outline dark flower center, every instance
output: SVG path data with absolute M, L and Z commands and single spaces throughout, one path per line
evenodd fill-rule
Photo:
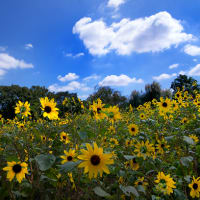
M 177 97 L 179 97 L 179 94 L 177 94 Z
M 195 189 L 195 191 L 198 187 L 198 184 L 194 183 L 193 185 L 193 189 Z
M 43 140 L 46 140 L 46 137 L 43 137 Z
M 135 165 L 137 163 L 136 158 L 133 158 L 132 160 Z
M 100 114 L 101 110 L 101 108 L 97 108 L 97 113 Z
M 142 185 L 142 182 L 138 182 L 138 185 Z
M 63 136 L 63 139 L 66 140 L 66 136 Z
M 167 103 L 165 102 L 161 105 L 163 105 L 163 107 L 167 107 Z
M 163 144 L 161 144 L 161 147 L 164 148 L 166 146 Z
M 50 113 L 51 111 L 51 107 L 50 106 L 46 106 L 44 110 L 46 111 L 44 112 Z
M 100 163 L 100 157 L 97 155 L 93 155 L 90 160 L 92 164 L 96 166 L 97 165 Z
M 22 168 L 20 164 L 15 164 L 12 169 L 13 169 L 14 172 L 17 173 L 21 172 Z
M 68 156 L 67 159 L 68 161 L 72 161 L 73 157 L 72 156 Z
M 135 128 L 133 126 L 131 129 L 132 132 L 135 132 Z

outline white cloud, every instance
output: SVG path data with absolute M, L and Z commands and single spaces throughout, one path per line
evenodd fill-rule
M 25 44 L 25 49 L 27 49 L 28 50 L 33 48 L 33 46 L 30 42 L 29 44 Z
M 49 86 L 48 89 L 53 92 L 61 92 L 70 91 L 74 91 L 76 90 L 87 91 L 91 89 L 84 84 L 80 83 L 76 81 L 73 81 L 68 84 L 64 86 L 59 86 L 58 84 L 54 84 Z
M 114 50 L 117 54 L 124 55 L 128 55 L 134 52 L 140 53 L 149 52 L 157 52 L 162 51 L 169 48 L 173 45 L 177 46 L 178 45 L 183 42 L 189 41 L 194 38 L 192 34 L 187 34 L 183 31 L 183 27 L 180 21 L 172 17 L 168 12 L 164 11 L 148 17 L 132 20 L 125 18 L 117 23 L 113 23 L 109 26 L 101 19 L 94 21 L 89 17 L 85 17 L 81 19 L 74 25 L 73 29 L 73 33 L 79 35 L 79 37 L 83 42 L 86 47 L 92 55 L 104 55 Z
M 181 70 L 179 73 L 179 74 L 184 75 L 188 74 L 187 73 L 186 71 Z
M 200 56 L 200 47 L 193 45 L 187 44 L 189 45 L 185 45 L 184 50 L 185 53 L 192 56 Z
M 197 59 L 193 59 L 194 62 L 197 62 Z
M 62 82 L 70 81 L 75 80 L 79 78 L 79 76 L 74 73 L 70 73 L 66 74 L 63 78 L 60 74 L 57 78 L 58 80 Z
M 177 76 L 177 74 L 176 73 L 170 74 L 162 73 L 164 74 L 162 74 L 158 76 L 154 76 L 153 79 L 154 80 L 159 81 L 172 78 L 173 77 Z
M 0 53 L 0 76 L 3 76 L 7 71 L 7 70 L 19 68 L 23 69 L 28 68 L 32 68 L 34 67 L 33 64 L 26 63 L 24 60 L 19 60 L 5 53 Z
M 191 76 L 200 76 L 200 64 L 197 64 L 195 67 L 190 70 L 189 69 L 188 75 Z
M 78 53 L 74 55 L 71 53 L 66 53 L 65 56 L 68 57 L 77 58 L 85 55 L 83 54 L 85 53 L 81 52 L 79 53 Z
M 0 53 L 0 68 L 3 69 L 10 69 L 23 68 L 21 69 L 26 68 L 33 68 L 33 65 L 31 64 L 26 63 L 24 60 L 18 60 L 11 56 L 5 53 Z
M 87 81 L 100 79 L 101 77 L 95 74 L 92 75 L 84 78 L 83 81 Z
M 1 46 L 0 47 L 0 51 L 6 51 L 7 47 Z
M 78 97 L 82 100 L 83 100 L 87 99 L 89 95 L 78 95 Z
M 143 83 L 143 80 L 141 79 L 131 78 L 123 74 L 119 75 L 121 76 L 113 75 L 107 76 L 100 82 L 99 83 L 100 86 L 126 86 L 131 83 Z
M 169 69 L 173 69 L 178 67 L 180 65 L 178 64 L 173 64 L 169 66 Z
M 125 0 L 109 0 L 107 5 L 108 7 L 112 7 L 116 9 L 118 9 L 118 8 L 120 5 L 125 3 Z

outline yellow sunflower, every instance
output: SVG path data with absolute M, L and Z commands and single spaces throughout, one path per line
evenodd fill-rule
M 158 102 L 159 110 L 162 112 L 167 113 L 165 112 L 170 112 L 171 108 L 171 100 L 168 98 L 164 99 L 162 96 L 160 99 L 160 102 Z
M 119 144 L 117 139 L 113 138 L 111 138 L 109 142 L 111 148 L 113 148 Z
M 142 177 L 138 178 L 135 182 L 135 186 L 139 186 L 140 185 L 144 187 L 145 189 L 148 184 L 149 183 L 144 180 L 144 177 Z
M 138 130 L 139 130 L 137 125 L 135 124 L 131 124 L 128 126 L 129 132 L 132 136 L 136 136 L 138 134 Z
M 164 139 L 156 141 L 159 143 L 157 144 L 156 145 L 156 149 L 158 153 L 163 154 L 164 154 L 165 151 L 169 149 L 169 145 L 168 145 L 166 140 Z
M 22 116 L 22 120 L 24 117 L 28 117 L 28 115 L 31 115 L 30 110 L 30 105 L 27 100 L 25 103 L 24 103 L 20 101 L 18 101 L 18 103 L 16 105 L 15 110 L 15 114 L 20 114 Z
M 192 134 L 190 134 L 189 137 L 194 140 L 195 143 L 198 143 L 199 141 L 198 137 L 196 135 Z
M 42 142 L 45 142 L 47 140 L 46 136 L 42 135 L 41 138 Z
M 155 183 L 159 184 L 157 186 L 156 184 L 156 189 L 161 192 L 165 194 L 166 196 L 166 194 L 171 195 L 169 194 L 173 193 L 173 189 L 176 188 L 175 184 L 176 184 L 170 176 L 170 174 L 166 175 L 162 172 L 158 172 L 157 179 L 156 181 L 155 179 Z
M 138 142 L 135 146 L 136 149 L 134 151 L 137 155 L 139 157 L 143 157 L 144 161 L 147 157 L 151 157 L 152 155 L 152 158 L 155 152 L 155 147 L 154 149 L 153 144 L 149 143 L 148 139 L 144 144 L 144 141 L 140 142 L 142 143 Z
M 17 163 L 14 161 L 10 162 L 7 162 L 7 167 L 4 167 L 3 170 L 6 171 L 7 171 L 7 179 L 8 177 L 9 181 L 12 181 L 16 174 L 16 178 L 19 183 L 21 183 L 22 179 L 26 178 L 25 177 L 25 174 L 28 174 L 27 166 L 29 166 L 24 162 L 17 162 Z
M 113 124 L 114 122 L 115 121 L 120 120 L 122 118 L 120 112 L 119 111 L 119 107 L 115 106 L 110 106 L 110 107 L 105 109 L 106 112 L 109 119 Z
M 65 155 L 59 157 L 63 159 L 61 162 L 61 164 L 63 164 L 67 162 L 74 161 L 75 161 L 75 159 L 76 155 L 75 150 L 70 149 L 68 152 L 65 150 L 64 149 L 64 153 Z
M 136 159 L 137 158 L 132 158 L 134 159 L 129 160 L 124 163 L 126 168 L 129 168 L 136 171 L 137 170 L 139 169 L 139 164 Z
M 146 115 L 144 113 L 140 113 L 140 118 L 141 120 L 145 120 L 146 119 Z
M 105 104 L 102 104 L 102 102 L 98 97 L 97 102 L 97 103 L 93 101 L 93 103 L 90 107 L 90 110 L 92 110 L 94 114 L 94 115 L 97 120 L 106 118 L 107 117 L 105 113 L 104 112 L 104 108 L 103 108 Z
M 60 133 L 60 141 L 65 142 L 63 143 L 68 144 L 70 141 L 69 135 L 63 131 L 63 132 Z
M 198 197 L 199 199 L 200 195 L 200 177 L 199 177 L 195 179 L 194 175 L 193 178 L 192 183 L 189 184 L 190 189 L 191 187 L 190 196 L 193 198 Z
M 88 150 L 81 149 L 82 155 L 79 155 L 78 158 L 82 160 L 85 160 L 77 167 L 83 168 L 84 166 L 84 173 L 88 173 L 89 171 L 89 178 L 91 179 L 92 177 L 96 178 L 99 172 L 100 174 L 101 178 L 103 173 L 104 172 L 108 174 L 110 173 L 110 172 L 107 166 L 107 165 L 115 163 L 114 162 L 114 160 L 110 158 L 112 158 L 112 154 L 104 154 L 103 152 L 103 148 L 98 148 L 97 144 L 96 143 L 92 144 L 94 145 L 94 150 L 91 145 L 87 143 L 86 145 L 87 149 Z
M 40 98 L 40 102 L 42 107 L 41 108 L 42 112 L 43 110 L 43 117 L 47 117 L 51 120 L 59 119 L 58 118 L 58 110 L 60 109 L 56 108 L 56 102 L 54 102 L 54 99 L 52 99 L 49 101 L 48 97 L 44 97 L 46 98 Z

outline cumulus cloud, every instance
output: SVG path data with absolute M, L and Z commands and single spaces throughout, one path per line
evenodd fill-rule
M 66 74 L 63 78 L 60 74 L 57 78 L 58 80 L 62 82 L 70 81 L 75 80 L 79 78 L 79 76 L 74 73 L 70 73 Z
M 74 25 L 73 30 L 73 34 L 78 34 L 80 39 L 83 40 L 84 45 L 89 51 L 93 55 L 104 55 L 114 50 L 118 55 L 128 55 L 134 52 L 140 53 L 151 52 L 157 52 L 162 51 L 169 48 L 173 45 L 176 46 L 183 42 L 189 41 L 194 38 L 192 34 L 188 34 L 183 31 L 183 27 L 180 21 L 172 17 L 168 12 L 164 11 L 148 17 L 132 20 L 125 18 L 117 23 L 113 23 L 109 26 L 101 19 L 94 21 L 89 17 L 85 17 L 81 19 Z
M 118 8 L 120 5 L 125 3 L 125 0 L 109 0 L 107 5 L 108 7 L 112 7 L 116 9 L 118 9 Z
M 24 60 L 19 60 L 5 53 L 0 53 L 0 76 L 4 75 L 7 71 L 7 70 L 19 68 L 23 69 L 28 68 L 32 68 L 34 67 L 33 64 L 26 63 Z
M 78 53 L 74 55 L 71 53 L 66 53 L 65 56 L 68 57 L 77 58 L 85 55 L 83 54 L 85 53 L 81 52 L 79 53 Z
M 92 75 L 84 78 L 83 81 L 87 81 L 100 79 L 100 76 L 99 76 L 95 74 Z
M 185 45 L 184 50 L 185 53 L 192 56 L 200 56 L 200 47 L 193 45 L 187 44 L 189 45 Z
M 33 46 L 30 42 L 29 44 L 25 44 L 25 49 L 27 49 L 28 50 L 33 48 Z
M 177 74 L 176 73 L 170 74 L 162 73 L 164 74 L 162 74 L 158 76 L 154 76 L 153 79 L 154 80 L 159 81 L 172 78 L 173 77 L 177 76 Z
M 122 74 L 120 76 L 114 75 L 106 76 L 100 83 L 99 81 L 99 86 L 126 86 L 130 84 L 131 83 L 143 83 L 143 80 L 141 79 L 131 78 L 126 75 Z
M 180 65 L 178 64 L 173 64 L 169 66 L 169 69 L 173 69 L 178 67 Z
M 58 84 L 54 84 L 49 86 L 48 89 L 53 92 L 61 92 L 70 91 L 74 91 L 76 90 L 87 91 L 91 89 L 84 84 L 80 83 L 76 81 L 73 81 L 68 84 L 64 86 L 59 86 Z

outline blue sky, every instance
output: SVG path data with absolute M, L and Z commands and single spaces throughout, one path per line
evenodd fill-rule
M 79 96 L 84 99 L 93 92 L 95 86 L 109 86 L 120 91 L 124 95 L 129 95 L 132 90 L 144 90 L 145 84 L 153 82 L 155 80 L 159 82 L 163 88 L 169 88 L 172 81 L 179 73 L 189 75 L 200 81 L 200 17 L 199 13 L 200 7 L 200 1 L 194 0 L 169 0 L 165 1 L 155 0 L 58 0 L 22 0 L 16 1 L 10 0 L 0 1 L 0 85 L 6 85 L 17 84 L 21 86 L 28 86 L 37 85 L 44 86 L 55 92 L 62 91 L 77 92 Z

